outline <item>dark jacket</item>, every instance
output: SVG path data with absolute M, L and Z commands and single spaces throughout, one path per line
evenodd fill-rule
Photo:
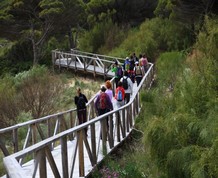
M 80 94 L 79 96 L 75 96 L 74 100 L 75 102 L 76 107 L 77 105 L 77 110 L 81 109 L 85 109 L 87 107 L 82 107 L 78 105 L 79 98 L 82 97 L 85 103 L 88 103 L 88 101 L 85 95 L 81 93 Z

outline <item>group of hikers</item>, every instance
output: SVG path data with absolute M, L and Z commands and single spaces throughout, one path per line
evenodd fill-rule
M 115 73 L 115 82 L 116 86 L 115 95 L 113 92 L 111 83 L 108 79 L 105 83 L 105 85 L 101 86 L 100 92 L 97 97 L 95 101 L 95 109 L 98 116 L 106 113 L 112 110 L 113 110 L 113 106 L 112 102 L 113 96 L 115 100 L 117 108 L 119 108 L 126 104 L 130 101 L 130 97 L 133 92 L 133 84 L 136 79 L 137 85 L 138 86 L 139 85 L 142 79 L 148 68 L 148 61 L 145 55 L 139 55 L 138 59 L 135 54 L 134 52 L 131 56 L 126 58 L 124 63 L 122 67 L 116 60 L 114 63 L 111 70 Z M 87 117 L 86 104 L 88 101 L 85 95 L 82 93 L 80 88 L 78 88 L 77 91 L 77 96 L 75 96 L 75 100 L 74 100 L 77 107 L 77 115 L 79 122 L 79 124 L 85 123 L 87 121 Z M 87 127 L 85 130 L 87 136 Z

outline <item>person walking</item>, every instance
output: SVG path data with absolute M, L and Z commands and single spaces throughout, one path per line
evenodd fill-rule
M 130 100 L 130 96 L 133 92 L 133 85 L 132 81 L 128 76 L 128 72 L 126 71 L 125 70 L 124 75 L 121 79 L 120 81 L 122 82 L 123 87 L 125 91 L 125 104 L 127 104 Z
M 117 108 L 119 108 L 125 104 L 124 100 L 125 98 L 125 91 L 123 87 L 123 85 L 121 81 L 118 82 L 118 87 L 116 88 L 115 95 L 116 102 Z
M 75 104 L 77 107 L 77 115 L 79 122 L 79 124 L 85 123 L 87 120 L 87 114 L 86 103 L 88 103 L 88 101 L 85 95 L 81 93 L 81 89 L 79 87 L 77 90 L 77 96 L 75 96 L 74 100 Z M 85 132 L 87 136 L 87 128 L 85 128 Z
M 113 105 L 109 96 L 106 92 L 105 94 L 106 89 L 105 86 L 103 86 L 102 85 L 101 90 L 100 94 L 97 96 L 97 100 L 96 98 L 94 105 L 95 103 L 95 107 L 98 112 L 98 115 L 102 115 L 112 110 L 113 110 Z
M 113 110 L 113 105 L 109 96 L 106 92 L 105 94 L 106 89 L 105 86 L 103 86 L 102 85 L 101 90 L 100 94 L 96 97 L 98 98 L 96 99 L 94 104 L 97 111 L 98 115 L 102 115 L 112 110 Z M 108 117 L 106 117 L 107 129 L 106 133 L 107 131 L 108 133 L 109 128 Z M 101 135 L 101 140 L 102 138 L 102 133 Z
M 143 78 L 145 71 L 144 73 L 144 68 L 140 66 L 139 67 L 139 62 L 137 61 L 136 60 L 134 69 L 135 75 L 135 77 L 137 84 L 138 87 L 140 83 L 142 79 L 142 76 Z
M 139 66 L 143 67 L 144 69 L 145 74 L 146 73 L 149 67 L 149 64 L 147 58 L 145 54 L 142 54 L 144 55 L 140 58 L 139 62 Z
M 106 89 L 105 93 L 108 94 L 109 97 L 112 102 L 113 95 L 112 86 L 112 85 L 110 81 L 108 79 L 105 83 Z
M 119 65 L 117 61 L 115 61 L 115 62 L 111 70 L 111 71 L 115 73 L 115 78 L 116 88 L 118 85 L 118 83 L 121 78 L 123 75 L 123 71 L 122 66 Z

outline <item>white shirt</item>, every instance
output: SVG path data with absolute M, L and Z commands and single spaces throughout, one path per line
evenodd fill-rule
M 129 93 L 132 94 L 133 92 L 133 84 L 130 78 L 128 76 L 128 78 L 125 76 L 123 76 L 120 80 L 122 83 L 124 77 L 126 79 L 127 78 L 128 85 L 128 89 L 125 90 L 125 93 Z

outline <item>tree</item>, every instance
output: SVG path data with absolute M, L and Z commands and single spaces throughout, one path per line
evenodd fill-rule
M 4 25 L 3 34 L 2 32 L 3 37 L 14 40 L 15 39 L 19 40 L 23 39 L 27 39 L 31 41 L 33 53 L 33 65 L 37 65 L 42 55 L 42 49 L 43 45 L 53 28 L 55 21 L 55 17 L 62 12 L 63 3 L 58 0 L 53 1 L 51 0 L 11 0 L 10 4 L 6 4 L 0 14 L 0 20 Z
M 116 22 L 125 24 L 129 24 L 133 26 L 137 26 L 147 18 L 151 18 L 155 15 L 154 14 L 153 12 L 156 7 L 157 3 L 157 0 L 141 0 L 133 1 L 119 0 L 115 0 L 115 5 L 114 5 L 116 12 L 115 17 L 114 17 Z
M 77 46 L 76 41 L 77 43 L 77 38 L 78 32 L 82 25 L 83 27 L 86 22 L 86 18 L 87 16 L 85 10 L 85 4 L 80 0 L 61 0 L 63 4 L 63 7 L 62 12 L 64 12 L 60 14 L 57 21 L 58 21 L 55 26 L 56 31 L 57 31 L 62 34 L 66 34 L 68 36 L 69 42 L 69 46 L 70 48 L 74 48 Z
M 89 24 L 91 27 L 95 25 L 97 21 L 98 22 L 103 22 L 108 20 L 111 19 L 112 15 L 114 15 L 116 12 L 114 8 L 114 0 L 103 1 L 101 0 L 90 0 L 86 5 L 86 10 L 88 15 L 87 20 Z

